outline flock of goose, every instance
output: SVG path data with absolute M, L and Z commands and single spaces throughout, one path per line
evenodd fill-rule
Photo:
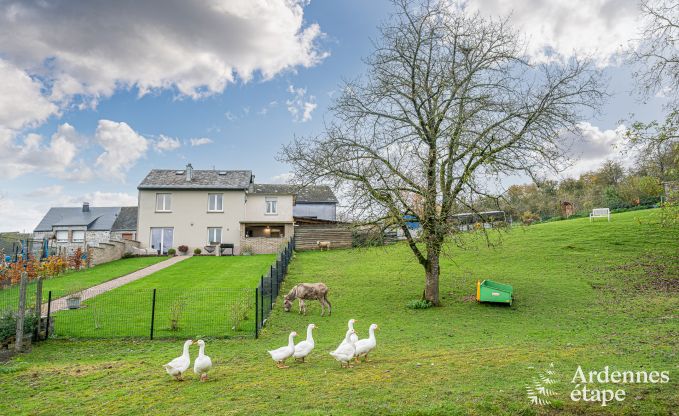
M 368 355 L 376 346 L 375 330 L 379 330 L 378 324 L 372 324 L 369 328 L 369 337 L 365 339 L 359 339 L 354 329 L 355 319 L 348 320 L 348 329 L 343 340 L 340 344 L 330 355 L 334 357 L 340 363 L 342 367 L 351 367 L 350 361 L 353 359 L 358 363 L 360 357 L 364 357 L 364 361 L 368 361 Z M 294 344 L 294 338 L 298 335 L 294 331 L 289 334 L 287 345 L 274 350 L 268 351 L 278 368 L 287 368 L 284 361 L 293 356 L 298 361 L 304 362 L 305 358 L 313 351 L 315 344 L 312 333 L 316 326 L 314 323 L 308 325 L 307 330 L 307 338 L 297 344 Z
M 343 340 L 335 350 L 329 353 L 344 367 L 353 367 L 350 363 L 353 359 L 357 364 L 362 356 L 368 362 L 368 355 L 377 345 L 374 331 L 379 330 L 378 324 L 371 324 L 369 328 L 369 338 L 359 339 L 354 329 L 355 319 L 349 319 L 348 324 L 348 329 Z M 163 366 L 168 374 L 179 381 L 183 380 L 183 376 L 190 366 L 191 362 L 189 350 L 192 344 L 199 344 L 199 353 L 194 362 L 193 372 L 203 381 L 207 380 L 207 374 L 212 368 L 212 362 L 209 356 L 205 355 L 205 342 L 201 340 L 196 341 L 188 340 L 184 343 L 182 355 L 174 359 Z M 294 331 L 289 334 L 287 345 L 274 350 L 268 351 L 278 368 L 289 368 L 285 364 L 286 360 L 292 357 L 299 362 L 304 362 L 315 347 L 312 331 L 317 327 L 312 323 L 307 326 L 307 338 L 295 345 L 294 338 L 298 335 Z

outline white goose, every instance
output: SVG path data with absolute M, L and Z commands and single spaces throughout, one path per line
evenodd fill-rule
M 378 324 L 372 324 L 369 328 L 369 338 L 360 340 L 355 343 L 355 358 L 356 362 L 359 362 L 359 357 L 364 355 L 364 361 L 367 362 L 368 360 L 368 355 L 376 346 L 375 330 L 379 330 Z
M 358 337 L 354 329 L 354 324 L 359 321 L 353 318 L 348 321 L 348 329 L 350 330 L 354 330 L 354 332 L 351 337 L 351 341 L 354 343 L 358 341 Z M 341 345 L 348 341 L 344 340 Z
M 207 374 L 212 368 L 212 364 L 211 360 L 209 356 L 205 355 L 205 343 L 202 339 L 195 342 L 199 345 L 199 355 L 195 360 L 193 370 L 195 374 L 200 376 L 200 382 L 207 380 Z
M 307 328 L 307 338 L 295 345 L 294 350 L 293 357 L 297 360 L 301 359 L 302 363 L 305 361 L 305 357 L 309 355 L 315 347 L 315 343 L 312 335 L 312 331 L 316 328 L 316 324 L 310 323 Z
M 353 367 L 348 363 L 355 356 L 355 346 L 351 336 L 356 334 L 353 329 L 349 329 L 346 334 L 344 340 L 338 347 L 334 352 L 330 352 L 330 355 L 340 362 L 341 367 Z
M 193 340 L 188 340 L 184 343 L 182 355 L 174 359 L 168 363 L 163 366 L 169 375 L 173 376 L 176 380 L 181 381 L 183 380 L 183 373 L 190 367 L 190 362 L 189 347 L 193 344 Z
M 284 365 L 284 361 L 288 358 L 292 356 L 294 352 L 294 343 L 293 339 L 298 335 L 294 331 L 290 333 L 289 338 L 288 345 L 274 350 L 268 351 L 274 361 L 275 361 L 278 368 L 287 368 L 289 367 Z

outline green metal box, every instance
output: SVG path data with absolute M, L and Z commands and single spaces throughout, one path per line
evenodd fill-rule
M 487 279 L 481 282 L 477 280 L 477 293 L 476 297 L 478 302 L 486 302 L 507 303 L 511 305 L 513 301 L 513 290 L 512 286 L 495 282 Z

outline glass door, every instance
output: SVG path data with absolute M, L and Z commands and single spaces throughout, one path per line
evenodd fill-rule
M 151 239 L 150 244 L 151 248 L 155 250 L 160 254 L 167 254 L 168 249 L 172 247 L 173 243 L 173 228 L 169 228 L 151 227 Z

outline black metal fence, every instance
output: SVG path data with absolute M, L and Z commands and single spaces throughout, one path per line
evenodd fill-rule
M 55 337 L 78 338 L 149 337 L 150 339 L 173 338 L 189 338 L 199 336 L 204 336 L 224 338 L 229 337 L 252 336 L 255 330 L 255 288 L 231 288 L 197 289 L 164 288 L 135 290 L 122 288 L 97 294 L 91 290 L 86 290 L 80 293 L 50 292 L 51 298 L 49 315 Z M 45 306 L 42 313 L 48 313 Z
M 275 262 L 270 268 L 269 272 L 261 277 L 259 286 L 256 289 L 255 338 L 257 338 L 261 329 L 265 324 L 272 310 L 284 279 L 287 274 L 288 267 L 293 255 L 295 245 L 294 238 L 290 240 L 277 257 Z
M 91 288 L 78 291 L 45 291 L 42 295 L 41 314 L 44 328 L 50 327 L 50 336 L 69 338 L 147 337 L 151 339 L 168 338 L 189 338 L 198 336 L 215 337 L 257 337 L 268 319 L 293 256 L 294 241 L 290 240 L 277 255 L 274 262 L 255 288 L 215 288 L 211 289 L 171 288 L 127 289 L 123 286 L 109 291 Z M 0 309 L 17 311 L 18 307 L 18 288 L 11 287 L 0 298 Z M 36 292 L 33 287 L 27 296 L 26 309 L 36 310 Z

